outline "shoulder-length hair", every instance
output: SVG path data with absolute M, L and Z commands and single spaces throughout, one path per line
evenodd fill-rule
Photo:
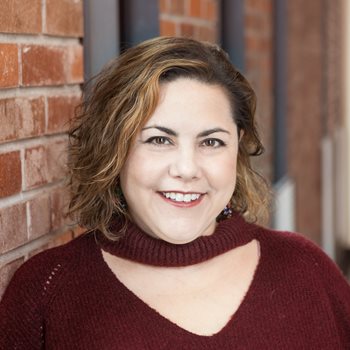
M 84 95 L 83 102 L 70 132 L 69 163 L 69 184 L 71 196 L 68 213 L 82 226 L 89 229 L 98 229 L 111 239 L 117 238 L 108 230 L 113 216 L 128 218 L 128 213 L 123 201 L 119 183 L 119 175 L 127 158 L 130 147 L 136 135 L 151 116 L 158 104 L 160 85 L 184 77 L 223 87 L 230 101 L 232 108 L 232 117 L 239 131 L 243 131 L 238 150 L 236 187 L 231 201 L 232 209 L 240 213 L 250 222 L 260 221 L 267 217 L 269 191 L 265 180 L 251 167 L 250 157 L 259 155 L 264 151 L 255 124 L 256 96 L 249 83 L 231 63 L 226 53 L 216 45 L 196 41 L 192 39 L 176 37 L 161 37 L 146 41 L 128 50 L 109 63 L 93 81 L 93 87 Z

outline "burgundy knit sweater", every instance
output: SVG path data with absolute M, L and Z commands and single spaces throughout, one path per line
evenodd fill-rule
M 85 349 L 111 350 L 115 349 L 148 350 L 167 349 L 171 350 L 230 349 L 350 349 L 350 287 L 336 266 L 319 248 L 297 234 L 271 231 L 245 222 L 240 216 L 221 222 L 213 235 L 201 237 L 190 243 L 182 245 L 173 245 L 146 235 L 132 224 L 128 225 L 127 235 L 117 243 L 108 242 L 100 233 L 88 233 L 63 246 L 45 251 L 26 262 L 16 273 L 6 291 L 0 306 L 0 349 Z M 256 238 L 260 244 L 261 255 L 252 283 L 241 305 L 223 329 L 212 336 L 200 336 L 185 330 L 162 316 L 137 297 L 118 280 L 103 260 L 101 248 L 115 255 L 147 264 L 163 266 L 184 266 L 205 261 L 244 244 Z

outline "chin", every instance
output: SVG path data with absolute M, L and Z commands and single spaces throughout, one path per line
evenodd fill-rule
M 175 235 L 171 236 L 166 236 L 164 237 L 164 241 L 167 241 L 168 243 L 177 244 L 186 244 L 191 242 L 197 238 L 199 237 L 197 236 L 184 236 L 183 233 L 181 237 L 180 235 L 178 236 Z
M 177 223 L 177 225 L 169 226 L 158 231 L 157 237 L 169 243 L 176 244 L 185 244 L 190 242 L 196 239 L 201 236 L 211 234 L 208 229 L 208 226 L 203 227 L 199 227 L 196 225 L 188 225 L 188 223 L 185 227 L 182 225 Z
M 187 236 L 185 237 L 182 233 L 182 236 L 170 235 L 172 236 L 166 235 L 168 236 L 163 235 L 160 237 L 159 238 L 166 242 L 177 245 L 190 243 L 191 242 L 195 240 L 199 236 Z

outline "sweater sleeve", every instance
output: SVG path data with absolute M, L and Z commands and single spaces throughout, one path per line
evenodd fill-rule
M 45 328 L 44 316 L 45 308 L 55 285 L 57 285 L 61 271 L 61 265 L 54 262 L 49 258 L 47 253 L 45 252 L 34 257 L 20 267 L 16 272 L 6 290 L 0 304 L 0 349 L 25 349 L 27 350 L 44 348 Z
M 323 259 L 314 263 L 319 267 L 321 276 L 323 277 L 325 288 L 327 290 L 330 302 L 332 306 L 333 312 L 341 341 L 344 345 L 344 349 L 350 349 L 350 286 L 341 272 L 332 260 L 331 261 L 326 255 Z
M 310 241 L 303 239 L 303 244 L 305 248 L 304 253 L 307 257 L 311 259 L 314 266 L 314 270 L 321 280 L 328 298 L 332 311 L 333 316 L 338 332 L 339 339 L 344 349 L 350 349 L 350 285 L 339 268 L 320 248 Z

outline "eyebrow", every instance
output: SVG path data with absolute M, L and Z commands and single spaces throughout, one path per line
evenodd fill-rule
M 213 133 L 222 132 L 229 134 L 230 134 L 230 132 L 224 129 L 220 128 L 214 128 L 212 129 L 206 130 L 198 134 L 198 137 L 203 137 L 208 136 Z
M 159 130 L 169 135 L 177 137 L 179 135 L 173 130 L 165 127 L 154 125 L 156 126 L 151 126 L 143 128 L 141 131 L 154 128 Z M 199 138 L 208 136 L 214 133 L 220 132 L 224 132 L 225 133 L 230 134 L 230 132 L 224 129 L 220 128 L 212 128 L 214 129 L 210 129 L 200 132 L 197 137 Z
M 146 127 L 141 130 L 142 131 L 149 129 L 150 129 L 154 128 L 159 130 L 172 136 L 178 136 L 178 134 L 174 131 L 168 128 L 160 126 L 156 126 L 156 125 L 154 126 Z

